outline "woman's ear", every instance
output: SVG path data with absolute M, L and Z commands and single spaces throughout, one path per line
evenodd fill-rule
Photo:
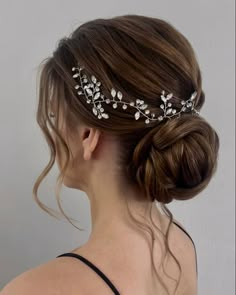
M 87 127 L 82 127 L 81 132 L 81 137 L 83 149 L 84 153 L 83 154 L 84 160 L 88 160 L 90 159 L 93 152 L 97 146 L 98 144 L 101 133 L 101 131 L 95 128 Z

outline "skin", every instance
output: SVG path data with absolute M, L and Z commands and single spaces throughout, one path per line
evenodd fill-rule
M 111 136 L 105 135 L 98 129 L 90 127 L 80 121 L 75 130 L 69 130 L 65 122 L 62 110 L 60 108 L 59 119 L 59 128 L 62 135 L 66 140 L 71 152 L 73 156 L 71 160 L 63 181 L 63 184 L 68 187 L 80 190 L 86 193 L 90 203 L 91 231 L 88 242 L 89 244 L 102 239 L 116 239 L 120 240 L 120 233 L 133 227 L 126 206 L 126 200 L 127 200 L 134 216 L 143 222 L 146 220 L 147 224 L 151 222 L 147 217 L 147 211 L 148 202 L 144 196 L 137 201 L 137 196 L 140 196 L 140 190 L 135 187 L 128 184 L 122 174 L 122 170 L 118 165 L 116 159 L 119 159 L 119 143 Z M 62 150 L 60 150 L 59 145 L 56 144 L 57 151 L 56 155 L 56 159 L 59 169 L 62 167 L 65 157 Z M 160 224 L 161 220 L 161 216 L 155 205 L 152 206 L 153 218 Z
M 122 172 L 116 161 L 119 156 L 119 145 L 112 137 L 106 136 L 97 129 L 81 123 L 73 132 L 67 133 L 65 122 L 61 120 L 59 126 L 63 135 L 67 135 L 67 142 L 73 155 L 73 160 L 71 160 L 63 182 L 65 186 L 85 191 L 90 203 L 91 225 L 91 231 L 88 241 L 83 245 L 71 251 L 75 253 L 83 255 L 103 269 L 111 280 L 113 277 L 114 284 L 127 294 L 142 294 L 151 295 L 160 289 L 152 279 L 151 270 L 150 250 L 148 246 L 150 242 L 150 236 L 140 233 L 130 220 L 126 207 L 125 198 L 129 200 L 130 207 L 132 214 L 142 222 L 151 225 L 150 221 L 147 217 L 146 207 L 147 201 L 137 201 L 136 196 L 141 193 L 136 188 L 129 185 L 122 177 Z M 42 289 L 44 294 L 68 294 L 69 289 L 71 294 L 97 294 L 97 290 L 102 290 L 102 295 L 111 294 L 111 290 L 107 288 L 103 281 L 86 266 L 75 259 L 63 257 L 50 261 L 22 274 L 8 284 L 0 294 L 4 295 L 23 294 L 42 294 Z M 181 290 L 177 295 L 196 295 L 196 276 L 194 268 L 195 255 L 192 244 L 185 234 L 175 227 L 170 240 L 174 253 L 183 265 L 184 273 Z M 162 230 L 166 229 L 167 219 L 159 211 L 154 204 L 152 210 L 154 222 Z M 159 241 L 155 247 L 155 258 L 158 268 L 164 244 Z M 65 157 L 57 145 L 57 155 L 56 160 L 60 170 Z M 168 269 L 173 276 L 178 277 L 178 268 L 171 262 Z M 174 290 L 175 285 L 171 279 L 164 282 Z M 175 246 L 177 242 L 184 244 L 180 250 Z

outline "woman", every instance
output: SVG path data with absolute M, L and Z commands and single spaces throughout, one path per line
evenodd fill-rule
M 5 287 L 1 294 L 133 294 L 137 295 L 170 294 L 192 295 L 197 294 L 197 258 L 194 242 L 186 231 L 173 217 L 166 205 L 175 200 L 188 200 L 198 195 L 209 183 L 216 170 L 219 145 L 219 139 L 215 129 L 199 114 L 205 100 L 199 66 L 193 48 L 187 39 L 169 23 L 163 20 L 139 15 L 124 15 L 106 19 L 96 19 L 82 24 L 67 38 L 61 39 L 53 55 L 44 61 L 40 73 L 39 101 L 37 115 L 37 121 L 45 136 L 50 148 L 51 156 L 50 162 L 36 181 L 33 193 L 39 206 L 54 216 L 53 212 L 39 201 L 37 194 L 39 185 L 56 161 L 61 173 L 58 178 L 58 189 L 62 185 L 84 191 L 88 196 L 90 204 L 92 230 L 87 242 L 75 249 L 59 255 L 52 260 L 20 275 Z M 64 214 L 59 199 L 59 190 L 57 190 L 57 199 L 60 210 Z

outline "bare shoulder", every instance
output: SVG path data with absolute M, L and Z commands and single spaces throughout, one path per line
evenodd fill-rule
M 182 272 L 181 277 L 181 282 L 179 290 L 181 290 L 181 294 L 189 294 L 193 295 L 197 294 L 197 259 L 194 245 L 191 239 L 190 240 L 191 235 L 185 227 L 177 220 L 173 219 L 173 221 L 170 226 L 169 239 L 168 238 L 170 248 L 172 252 L 177 259 L 180 264 Z M 172 273 L 174 277 L 179 277 L 179 268 L 176 262 L 171 255 L 167 268 L 171 274 Z M 165 234 L 169 225 L 170 221 L 169 217 L 163 214 L 161 218 L 162 222 L 162 228 Z M 184 232 L 186 231 L 190 236 L 190 237 Z
M 180 252 L 180 255 L 182 252 L 185 258 L 191 259 L 191 262 L 194 262 L 196 257 L 195 248 L 192 241 L 188 235 L 183 231 L 184 230 L 191 236 L 183 225 L 178 221 L 174 219 L 173 218 L 174 223 L 172 223 L 170 231 L 170 243 L 174 248 Z M 165 216 L 164 215 L 163 222 L 165 231 L 166 230 L 169 223 L 169 218 Z M 182 227 L 182 229 L 178 227 Z M 180 225 L 178 226 L 176 224 Z
M 175 233 L 173 235 L 173 239 L 174 243 L 177 238 L 180 243 L 178 243 L 179 247 L 178 246 L 179 251 L 183 254 L 186 259 L 187 263 L 191 265 L 193 269 L 196 269 L 196 256 L 195 247 L 192 240 L 190 238 L 186 233 L 175 224 L 174 225 L 175 229 Z M 178 221 L 174 220 L 175 223 L 179 224 L 180 228 L 181 226 L 191 237 L 191 235 L 185 227 Z
M 172 238 L 170 242 L 172 248 L 175 249 L 175 253 L 177 254 L 181 261 L 181 267 L 183 268 L 184 272 L 183 271 L 184 276 L 183 283 L 183 287 L 182 291 L 184 295 L 186 291 L 186 294 L 197 294 L 198 283 L 197 280 L 197 259 L 194 245 L 193 243 L 186 233 L 175 224 L 174 224 L 173 228 L 173 233 Z M 174 220 L 175 223 L 179 224 L 179 226 L 183 228 L 186 232 L 188 232 L 184 226 L 178 221 Z
M 60 295 L 69 294 L 67 293 L 73 294 L 72 290 L 67 290 L 73 278 L 73 285 L 76 289 L 76 295 L 84 294 L 83 290 L 82 269 L 79 264 L 76 265 L 76 283 L 74 279 L 75 277 L 74 275 L 75 267 L 73 271 L 73 263 L 68 268 L 68 261 L 65 259 L 59 259 L 57 258 L 40 265 L 32 269 L 26 271 L 22 273 L 16 277 L 12 280 L 1 290 L 0 295 L 29 295 L 33 294 L 36 295 L 43 294 L 47 295 L 51 294 Z

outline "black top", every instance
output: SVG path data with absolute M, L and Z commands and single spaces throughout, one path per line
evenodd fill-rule
M 107 276 L 92 263 L 81 255 L 69 252 L 70 253 L 65 253 L 60 255 L 55 258 L 57 258 L 65 256 L 73 257 L 78 259 L 85 263 L 87 265 L 97 273 L 107 284 L 116 295 L 120 295 L 120 293 L 119 292 L 108 278 Z M 195 251 L 196 255 L 196 269 L 198 275 L 197 258 L 197 254 L 195 245 L 193 240 L 189 234 L 187 233 L 185 229 L 184 229 L 178 224 L 173 221 L 178 227 L 186 233 L 191 240 L 194 246 Z

